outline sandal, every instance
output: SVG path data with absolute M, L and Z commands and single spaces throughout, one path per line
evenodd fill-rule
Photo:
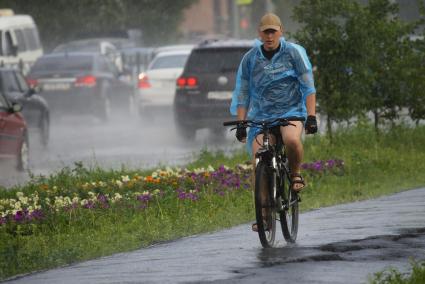
M 258 232 L 258 227 L 257 223 L 253 223 L 252 226 L 252 231 L 254 232 Z M 268 228 L 270 227 L 268 226 L 266 221 L 265 220 L 263 221 L 267 228 L 266 231 L 268 231 L 272 228 Z
M 299 192 L 306 187 L 306 184 L 304 179 L 301 175 L 300 173 L 294 173 L 292 174 L 291 175 L 291 187 L 293 191 L 298 192 Z M 303 186 L 297 187 L 299 188 L 293 186 L 296 184 L 299 184 Z

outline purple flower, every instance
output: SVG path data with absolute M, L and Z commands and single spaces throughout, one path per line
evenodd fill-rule
M 101 202 L 102 203 L 108 203 L 108 199 L 106 195 L 102 194 L 100 194 L 97 196 L 97 200 Z
M 37 209 L 33 211 L 30 215 L 30 217 L 34 220 L 40 220 L 44 218 L 44 214 L 42 210 L 41 209 Z
M 90 199 L 87 203 L 87 204 L 84 205 L 83 208 L 90 209 L 94 209 L 95 207 L 95 205 L 93 201 L 91 200 Z
M 178 198 L 182 200 L 184 200 L 186 197 L 186 193 L 184 192 L 179 192 L 178 194 Z
M 142 194 L 137 196 L 137 200 L 141 201 L 142 202 L 147 202 L 151 200 L 152 196 L 149 192 L 148 194 Z
M 336 165 L 336 161 L 331 159 L 332 160 L 328 160 L 326 163 L 326 164 L 328 168 L 332 168 Z
M 17 211 L 15 215 L 14 214 L 13 218 L 15 222 L 20 222 L 24 221 L 25 217 L 25 213 L 24 212 L 20 210 L 21 211 Z

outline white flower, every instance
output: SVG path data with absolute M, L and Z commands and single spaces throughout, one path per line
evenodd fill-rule
M 123 186 L 123 182 L 119 181 L 121 180 L 116 180 L 115 182 L 118 187 L 121 188 Z
M 216 170 L 210 165 L 207 167 L 207 171 L 209 172 L 212 172 Z
M 239 164 L 238 166 L 244 170 L 248 170 L 252 169 L 252 164 Z
M 192 171 L 196 174 L 199 174 L 205 172 L 205 169 L 203 168 L 197 168 Z
M 122 182 L 126 183 L 130 181 L 130 179 L 128 175 L 124 176 L 121 176 L 121 178 Z
M 17 192 L 16 195 L 18 199 L 19 199 L 19 198 L 24 196 L 24 193 L 22 192 Z
M 21 202 L 17 201 L 19 202 L 17 202 L 14 204 L 14 208 L 19 211 L 22 210 L 21 206 Z
M 73 204 L 72 203 L 70 197 L 66 196 L 64 199 L 64 203 L 67 205 Z

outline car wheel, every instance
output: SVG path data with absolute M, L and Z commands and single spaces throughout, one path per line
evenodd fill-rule
M 43 115 L 43 117 L 42 117 L 39 125 L 40 137 L 40 142 L 43 147 L 47 147 L 49 141 L 50 133 L 50 123 L 49 119 L 47 115 Z
M 29 147 L 28 138 L 26 134 L 25 137 L 22 143 L 21 143 L 17 158 L 17 165 L 16 167 L 18 171 L 25 171 L 29 169 Z

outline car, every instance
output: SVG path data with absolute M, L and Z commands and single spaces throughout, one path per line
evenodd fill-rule
M 21 72 L 15 69 L 9 68 L 0 68 L 0 83 L 1 81 L 0 91 L 13 103 L 19 103 L 23 108 L 22 113 L 27 124 L 28 129 L 30 133 L 30 137 L 38 137 L 38 143 L 44 147 L 48 146 L 50 130 L 50 114 L 48 105 L 46 100 L 35 92 L 36 91 L 28 86 L 25 78 Z M 31 140 L 31 144 L 33 144 Z
M 12 9 L 0 9 L 0 62 L 2 67 L 20 68 L 25 74 L 29 71 L 30 67 L 37 58 L 43 54 L 43 48 L 40 40 L 37 26 L 33 18 L 29 15 L 16 15 Z
M 151 120 L 155 118 L 155 115 L 161 115 L 172 112 L 175 92 L 175 82 L 182 72 L 187 59 L 191 51 L 190 46 L 189 48 L 172 51 L 165 51 L 157 53 L 155 57 L 153 58 L 146 71 L 139 75 L 138 90 L 139 88 L 138 107 L 140 117 L 144 120 Z
M 0 160 L 14 160 L 16 167 L 19 171 L 27 170 L 29 166 L 29 149 L 27 125 L 21 112 L 22 108 L 20 104 L 11 102 L 4 94 L 0 92 Z
M 132 86 L 120 78 L 120 74 L 114 64 L 105 56 L 99 53 L 94 52 L 66 52 L 64 53 L 53 53 L 42 56 L 35 63 L 28 74 L 27 79 L 31 86 L 37 86 L 41 90 L 39 94 L 47 100 L 52 115 L 62 116 L 65 115 L 84 114 L 93 115 L 104 121 L 109 121 L 112 106 L 120 108 L 124 107 L 128 110 L 132 90 Z
M 121 73 L 123 66 L 121 55 L 119 51 L 117 46 L 111 41 L 113 39 L 103 38 L 90 38 L 88 39 L 83 39 L 75 40 L 60 44 L 53 49 L 52 53 L 65 52 L 73 52 L 77 51 L 86 52 L 97 52 L 106 56 L 114 63 Z M 124 43 L 120 43 L 124 46 L 126 46 Z M 118 40 L 114 42 L 119 43 Z
M 222 125 L 223 121 L 232 119 L 229 110 L 233 90 L 235 86 L 235 80 L 238 67 L 244 54 L 253 47 L 254 42 L 247 40 L 218 40 L 206 41 L 193 49 L 185 65 L 183 72 L 176 82 L 176 87 L 174 101 L 174 119 L 177 130 L 183 138 L 190 140 L 195 138 L 197 129 L 207 128 L 216 134 L 224 136 L 226 130 Z
M 193 49 L 196 45 L 194 44 L 173 44 L 171 45 L 166 45 L 155 47 L 153 50 L 153 56 L 156 56 L 158 53 L 163 52 L 170 51 L 189 50 Z

